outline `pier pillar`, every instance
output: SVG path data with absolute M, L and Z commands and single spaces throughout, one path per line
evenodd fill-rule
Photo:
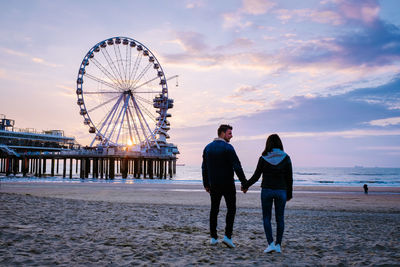
M 70 158 L 70 163 L 69 167 L 70 165 L 69 174 L 69 178 L 72 179 L 73 164 L 73 158 Z
M 46 172 L 46 167 L 47 159 L 45 158 L 43 158 L 43 163 L 42 161 L 43 166 L 42 164 L 43 168 L 42 167 L 43 170 L 43 176 Z
M 172 160 L 169 160 L 168 163 L 168 173 L 170 178 L 174 177 L 173 176 L 172 171 Z
M 163 171 L 164 173 L 163 164 L 163 160 L 159 160 L 159 166 L 160 164 L 159 169 L 160 167 L 159 174 L 159 178 L 162 179 L 163 177 Z
M 90 158 L 86 158 L 85 161 L 85 166 L 84 171 L 85 169 L 85 173 L 84 177 L 86 178 L 90 177 L 89 176 L 91 165 Z
M 148 161 L 148 170 L 149 178 L 152 179 L 153 179 L 153 160 L 151 159 L 149 160 Z
M 13 173 L 15 177 L 18 172 L 19 166 L 18 168 L 19 159 L 15 158 L 13 160 Z
M 137 161 L 139 162 L 138 177 L 140 178 L 142 174 L 143 170 L 142 165 L 143 165 L 143 161 L 144 160 L 140 159 Z
M 176 159 L 174 159 L 173 162 L 173 173 L 175 176 L 176 172 Z
M 83 179 L 84 177 L 84 160 L 82 157 L 80 160 L 80 178 Z
M 123 178 L 127 178 L 128 172 L 128 160 L 127 158 L 123 158 L 121 162 L 121 166 L 120 166 L 122 177 Z
M 148 160 L 146 159 L 144 159 L 143 162 L 143 178 L 146 178 L 147 170 L 147 164 Z
M 56 173 L 58 176 L 59 172 L 59 159 L 55 160 L 57 161 L 57 166 Z
M 107 159 L 105 159 L 105 178 L 108 179 L 109 179 L 109 160 Z
M 115 175 L 115 160 L 114 158 L 110 158 L 109 161 L 109 175 L 110 179 L 114 179 Z
M 11 174 L 11 170 L 10 163 L 11 165 L 11 160 L 10 158 L 6 158 L 6 168 L 5 173 L 6 171 L 6 176 L 9 176 Z
M 42 159 L 40 158 L 38 158 L 38 162 L 39 168 L 38 173 L 38 177 L 42 177 Z
M 92 177 L 94 178 L 98 178 L 98 158 L 93 158 L 93 164 Z
M 51 176 L 54 177 L 55 162 L 53 157 L 51 160 Z
M 38 165 L 37 167 L 38 160 L 36 157 L 34 160 L 33 168 L 33 172 L 34 176 L 36 176 L 37 178 L 38 172 L 38 167 L 37 169 Z
M 104 159 L 102 158 L 100 158 L 100 178 L 103 179 L 104 177 Z
M 26 177 L 27 173 L 29 169 L 29 159 L 25 158 L 23 158 L 22 161 L 23 162 L 22 165 L 22 169 L 23 177 Z
M 134 159 L 133 161 L 134 165 L 134 172 L 133 170 L 134 174 L 134 178 L 137 178 L 138 166 L 138 159 Z
M 33 174 L 34 172 L 34 159 L 30 159 L 30 168 L 29 172 Z
M 63 161 L 63 178 L 67 177 L 66 176 L 66 160 L 68 159 L 64 158 Z

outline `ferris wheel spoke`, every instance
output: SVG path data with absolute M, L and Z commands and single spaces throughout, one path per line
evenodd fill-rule
M 101 127 L 99 129 L 96 124 L 95 126 L 96 126 L 98 130 L 98 134 L 99 132 L 104 138 L 106 133 L 108 129 L 108 127 L 104 133 L 102 133 L 102 131 L 105 125 L 107 125 L 107 123 L 111 115 L 113 118 L 116 109 L 123 96 L 122 93 L 119 97 L 119 98 L 112 108 L 111 108 L 110 112 L 106 113 L 106 114 L 103 118 L 98 124 L 99 126 L 101 123 Z M 96 139 L 94 138 L 90 145 L 91 147 Z M 112 118 L 111 119 L 112 121 Z
M 128 103 L 126 115 L 128 128 L 130 139 L 133 144 L 134 141 L 132 133 L 132 129 L 129 116 L 129 103 Z
M 89 112 L 89 113 L 94 111 L 99 108 L 111 102 L 117 98 L 121 96 L 116 96 L 112 98 L 103 103 L 100 104 L 94 107 L 87 111 Z
M 135 121 L 135 117 L 133 116 L 131 106 L 134 110 L 134 108 L 131 103 L 128 106 L 129 115 L 131 116 L 132 122 L 133 123 L 136 135 L 139 141 L 139 143 L 142 143 L 142 139 L 141 139 L 139 131 Z
M 135 99 L 136 98 L 141 101 L 147 104 L 152 105 L 153 105 L 153 102 L 144 98 L 140 96 L 135 95 Z
M 138 69 L 142 58 L 143 56 L 143 54 L 139 51 L 137 56 L 135 62 L 134 66 L 130 75 L 129 82 L 130 87 L 133 87 L 134 82 L 136 75 Z
M 92 94 L 119 94 L 120 96 L 121 92 L 117 91 L 90 91 L 88 92 L 84 92 L 85 95 Z
M 91 60 L 102 73 L 106 76 L 107 76 L 110 81 L 112 81 L 113 84 L 118 87 L 122 87 L 122 86 L 119 82 L 117 77 L 116 77 L 105 68 L 94 56 Z
M 150 147 L 150 145 L 149 141 L 147 137 L 146 130 L 142 120 L 143 120 L 140 110 L 134 98 L 132 98 L 133 106 L 136 112 L 138 121 L 139 121 L 140 127 L 141 130 L 144 137 L 144 141 L 145 141 L 148 148 Z
M 115 133 L 115 129 L 118 124 L 118 123 L 123 112 L 126 101 L 126 98 L 124 94 L 124 105 L 120 108 L 118 116 L 114 122 L 113 124 L 112 131 L 111 129 L 109 136 L 109 138 L 110 140 Z
M 107 127 L 103 134 L 104 137 L 106 137 L 108 130 L 112 122 L 117 111 L 121 101 L 124 95 L 122 93 L 120 97 L 113 107 L 108 116 L 106 120 L 104 121 L 102 126 L 100 130 L 99 129 L 100 133 L 106 124 L 107 126 Z M 109 139 L 105 138 L 107 139 L 107 144 Z M 111 119 L 110 117 L 111 114 Z
M 123 112 L 121 120 L 120 126 L 116 140 L 116 143 L 118 143 L 119 138 L 122 127 L 123 129 L 124 119 L 126 114 L 127 108 L 128 103 L 129 103 L 130 96 L 129 93 L 125 99 L 125 101 L 123 109 L 120 111 Z
M 121 75 L 118 71 L 118 70 L 115 65 L 114 62 L 108 52 L 107 49 L 101 49 L 101 51 L 109 66 L 114 75 L 113 75 L 116 79 L 116 80 L 122 88 L 123 86 L 122 82 L 121 84 L 122 79 Z
M 118 45 L 114 45 L 114 51 L 117 61 L 117 63 L 119 71 L 121 78 L 122 83 L 125 84 L 124 75 L 123 75 L 125 72 L 122 62 L 122 58 L 120 50 L 120 46 Z M 118 53 L 117 51 L 118 49 Z
M 143 111 L 149 118 L 151 120 L 154 122 L 155 122 L 155 119 L 151 117 L 155 116 L 144 106 L 144 105 L 139 102 L 141 101 L 137 101 L 138 104 Z
M 132 88 L 133 89 L 137 89 L 155 80 L 159 78 L 158 76 L 155 77 L 139 85 Z
M 131 86 L 135 87 L 136 84 L 141 80 L 144 75 L 150 68 L 153 64 L 150 62 L 141 72 L 135 80 L 137 81 Z
M 124 76 L 125 80 L 125 82 L 128 86 L 128 82 L 127 78 L 128 78 L 127 74 L 129 74 L 130 70 L 130 59 L 128 62 L 128 50 L 130 53 L 130 49 L 128 49 L 129 45 L 126 45 L 125 54 L 125 64 L 126 62 L 125 69 L 125 78 Z M 129 52 L 129 56 L 130 58 L 130 54 Z M 129 69 L 128 67 L 129 65 Z
M 137 103 L 136 102 L 135 98 L 132 98 L 133 101 L 137 109 L 141 116 L 139 116 L 139 118 L 142 117 L 144 121 L 144 122 L 146 125 L 147 129 L 149 132 L 152 138 L 152 140 L 157 146 L 159 149 L 159 146 L 157 142 L 156 143 L 156 139 L 146 120 L 141 111 Z M 148 135 L 145 134 L 146 137 Z M 146 138 L 147 141 L 147 137 Z
M 119 87 L 104 80 L 88 73 L 86 73 L 86 77 L 87 77 L 95 81 L 105 85 L 111 88 L 113 88 L 119 90 L 120 90 L 120 87 Z

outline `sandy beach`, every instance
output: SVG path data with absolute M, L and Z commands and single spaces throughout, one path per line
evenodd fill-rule
M 295 187 L 293 200 L 287 203 L 285 219 L 286 226 L 281 254 L 263 254 L 266 242 L 261 222 L 260 189 L 255 187 L 245 194 L 237 190 L 237 211 L 233 239 L 238 247 L 230 249 L 221 244 L 215 247 L 209 246 L 208 224 L 209 196 L 200 185 L 145 184 L 63 183 L 41 183 L 1 182 L 0 187 L 0 266 L 30 265 L 99 266 L 128 266 L 135 265 L 174 266 L 207 265 L 227 266 L 238 265 L 272 265 L 303 266 L 358 265 L 387 266 L 400 265 L 400 188 L 370 187 L 370 194 L 364 195 L 362 188 L 346 187 Z M 218 230 L 222 239 L 226 209 L 223 204 L 220 212 Z

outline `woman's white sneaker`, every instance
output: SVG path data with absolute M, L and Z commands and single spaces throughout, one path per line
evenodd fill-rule
M 272 243 L 268 245 L 268 246 L 264 251 L 264 253 L 270 253 L 276 250 L 274 243 L 273 241 Z

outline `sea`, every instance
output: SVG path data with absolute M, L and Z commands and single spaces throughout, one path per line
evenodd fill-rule
M 296 167 L 293 171 L 294 186 L 351 186 L 358 187 L 366 184 L 369 186 L 379 186 L 400 187 L 400 168 L 366 167 L 357 166 L 353 167 Z M 81 179 L 74 174 L 73 179 L 63 178 L 60 174 L 52 177 L 47 175 L 44 177 L 22 177 L 20 174 L 16 176 L 0 176 L 0 181 L 8 182 L 50 182 L 73 183 L 125 183 L 129 184 L 134 183 L 176 184 L 202 184 L 201 166 L 181 165 L 177 165 L 176 175 L 172 178 L 162 179 L 135 179 L 131 177 L 124 179 L 118 176 L 112 180 L 90 178 L 86 179 Z M 252 176 L 254 169 L 243 167 L 247 178 Z M 261 177 L 257 183 L 261 184 Z

